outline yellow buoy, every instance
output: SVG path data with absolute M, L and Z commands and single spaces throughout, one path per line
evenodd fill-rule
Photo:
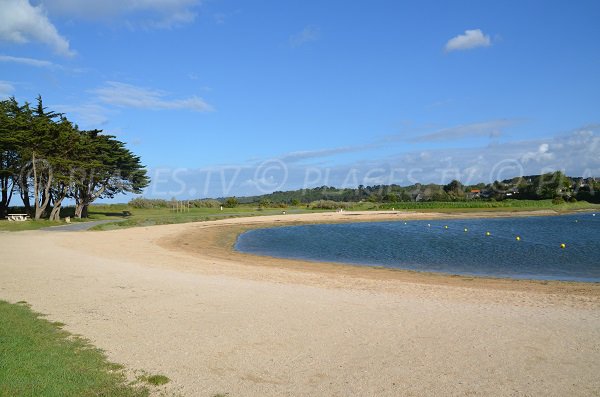
M 466 228 L 465 227 L 464 232 L 468 232 L 468 229 Z
M 519 241 L 521 240 L 520 236 L 516 236 L 516 240 Z
M 491 234 L 488 230 L 486 233 L 486 236 L 490 236 Z
M 566 248 L 566 244 L 563 243 L 559 246 L 563 249 Z
M 446 226 L 444 226 L 445 229 L 449 229 L 448 228 L 447 224 Z

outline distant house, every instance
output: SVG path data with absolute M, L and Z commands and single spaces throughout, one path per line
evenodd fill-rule
M 472 190 L 468 193 L 467 194 L 467 198 L 470 199 L 480 198 L 481 196 L 481 190 L 479 189 L 470 189 Z

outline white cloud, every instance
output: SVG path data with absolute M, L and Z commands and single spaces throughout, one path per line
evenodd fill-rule
M 112 0 L 92 1 L 70 0 L 41 0 L 50 13 L 54 14 L 91 20 L 114 20 L 114 18 L 123 17 L 132 18 L 127 21 L 129 26 L 139 26 L 149 28 L 169 28 L 186 24 L 193 22 L 197 15 L 196 9 L 200 4 L 200 0 Z
M 298 33 L 291 36 L 290 39 L 290 46 L 295 47 L 300 46 L 309 42 L 318 40 L 320 35 L 320 31 L 317 27 L 313 26 L 308 26 Z
M 70 48 L 69 41 L 59 34 L 56 28 L 49 20 L 42 5 L 33 7 L 28 0 L 3 0 L 0 10 L 0 40 L 5 41 L 22 44 L 32 41 L 41 42 L 53 48 L 55 52 L 62 55 L 71 56 L 75 54 Z
M 487 47 L 492 45 L 491 40 L 489 36 L 484 34 L 480 29 L 476 29 L 472 30 L 466 30 L 465 33 L 452 38 L 446 43 L 445 47 L 445 51 L 448 52 L 471 49 L 479 47 Z
M 536 151 L 530 151 L 521 156 L 520 161 L 525 164 L 532 161 L 536 162 L 540 162 L 547 161 L 554 159 L 554 154 L 550 152 L 550 145 L 547 143 L 541 143 Z M 561 143 L 559 146 L 562 148 L 565 146 Z
M 5 62 L 22 64 L 35 67 L 50 68 L 58 67 L 59 66 L 49 61 L 23 57 L 17 57 L 5 55 L 0 55 L 0 62 Z
M 13 85 L 10 83 L 6 81 L 1 81 L 0 79 L 0 99 L 6 98 L 10 96 L 11 96 L 15 89 Z
M 477 137 L 488 137 L 493 138 L 501 136 L 504 129 L 513 126 L 521 120 L 509 119 L 497 119 L 499 120 L 494 120 L 477 123 L 466 124 L 443 129 L 427 134 L 419 136 L 413 139 L 413 142 L 439 141 L 446 140 L 453 140 L 462 138 Z
M 151 192 L 169 198 L 182 193 L 180 180 L 184 180 L 186 191 L 193 195 L 205 197 L 219 197 L 261 194 L 270 191 L 309 188 L 326 185 L 331 186 L 356 188 L 360 184 L 366 185 L 379 184 L 398 184 L 405 186 L 417 183 L 432 183 L 445 184 L 456 178 L 467 184 L 500 180 L 526 175 L 538 174 L 561 169 L 571 176 L 600 176 L 600 126 L 590 126 L 563 135 L 532 140 L 508 142 L 474 148 L 446 148 L 423 152 L 410 150 L 387 158 L 376 158 L 370 153 L 357 160 L 341 163 L 335 160 L 318 166 L 283 160 L 287 157 L 294 159 L 295 153 L 266 161 L 254 160 L 250 163 L 187 170 L 183 175 L 178 173 L 178 179 L 171 178 L 152 187 Z M 521 161 L 527 153 L 553 154 L 552 158 L 547 156 L 536 161 Z M 314 152 L 333 153 L 338 149 L 332 148 Z M 279 164 L 279 167 L 264 167 L 265 163 L 271 165 Z
M 76 122 L 77 124 L 86 129 L 91 128 L 99 128 L 108 122 L 108 118 L 107 114 L 109 110 L 102 106 L 95 104 L 82 104 L 77 106 L 65 105 L 55 105 L 51 107 L 57 111 L 66 114 L 67 118 Z
M 157 110 L 164 109 L 186 109 L 201 112 L 206 112 L 214 110 L 212 106 L 199 97 L 195 96 L 182 99 L 167 99 L 167 93 L 162 91 L 148 88 L 134 86 L 129 84 L 118 82 L 108 81 L 105 86 L 92 91 L 94 93 L 98 95 L 101 102 L 121 107 L 125 107 L 147 109 Z

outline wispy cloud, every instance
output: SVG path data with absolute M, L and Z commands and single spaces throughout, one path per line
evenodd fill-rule
M 13 94 L 15 90 L 14 86 L 9 82 L 0 80 L 0 98 L 6 98 Z
M 480 29 L 474 29 L 472 30 L 466 30 L 464 34 L 458 35 L 452 38 L 446 43 L 445 48 L 445 52 L 459 51 L 472 49 L 480 47 L 488 47 L 492 44 L 491 40 L 489 36 L 484 34 Z
M 53 63 L 53 62 L 31 58 L 21 57 L 17 57 L 6 55 L 0 55 L 0 62 L 13 63 L 21 64 L 35 67 L 48 68 L 56 68 L 60 66 Z
M 510 127 L 522 122 L 522 120 L 516 119 L 500 119 L 483 122 L 467 124 L 457 126 L 438 130 L 434 132 L 418 136 L 411 141 L 416 142 L 426 142 L 435 141 L 452 140 L 473 137 L 488 137 L 492 138 L 500 136 L 506 128 Z
M 306 26 L 303 30 L 291 36 L 289 40 L 291 47 L 297 47 L 305 44 L 311 42 L 318 40 L 320 36 L 320 28 L 313 26 Z
M 32 6 L 28 0 L 3 0 L 0 10 L 0 40 L 5 41 L 22 44 L 32 41 L 41 42 L 53 48 L 56 53 L 67 56 L 74 55 L 66 38 L 59 34 L 55 26 L 50 22 L 42 5 Z
M 109 110 L 101 105 L 95 104 L 81 104 L 77 105 L 54 105 L 53 107 L 56 111 L 67 114 L 68 118 L 74 120 L 82 127 L 86 129 L 91 128 L 100 128 L 108 122 L 108 116 Z
M 131 27 L 154 28 L 171 28 L 191 23 L 197 18 L 197 8 L 201 5 L 201 0 L 114 0 L 92 1 L 70 0 L 41 0 L 45 7 L 53 14 L 61 15 L 92 20 L 104 20 L 113 22 L 117 19 L 124 20 L 127 25 Z
M 334 148 L 316 150 L 300 151 L 290 152 L 279 157 L 280 160 L 289 163 L 299 162 L 310 159 L 325 158 L 341 154 L 359 152 L 369 150 L 380 146 L 376 144 L 369 144 L 367 145 L 363 145 L 349 146 Z
M 172 99 L 168 98 L 168 93 L 163 91 L 149 88 L 141 87 L 119 82 L 109 81 L 102 87 L 91 91 L 98 95 L 99 101 L 108 104 L 121 107 L 137 108 L 154 110 L 169 109 L 184 109 L 202 112 L 214 111 L 213 107 L 201 98 L 196 96 L 180 99 Z
M 600 176 L 600 126 L 588 126 L 567 133 L 538 139 L 515 141 L 470 148 L 444 148 L 433 150 L 410 150 L 385 158 L 369 156 L 341 163 L 336 161 L 318 165 L 295 162 L 295 153 L 290 154 L 291 161 L 284 161 L 286 157 L 237 165 L 218 166 L 202 169 L 171 170 L 178 178 L 165 178 L 165 171 L 149 190 L 150 195 L 170 197 L 183 195 L 217 197 L 263 194 L 277 190 L 286 190 L 330 186 L 355 188 L 359 185 L 394 184 L 405 186 L 417 183 L 447 183 L 455 178 L 466 184 L 492 181 L 559 170 L 573 176 Z M 344 148 L 317 151 L 305 153 L 333 154 L 336 150 L 344 153 Z

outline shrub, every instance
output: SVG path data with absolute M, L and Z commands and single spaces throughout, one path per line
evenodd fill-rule
M 344 202 L 338 202 L 330 200 L 317 200 L 317 201 L 310 202 L 309 207 L 313 209 L 348 209 L 352 207 L 354 203 Z
M 138 197 L 133 199 L 129 202 L 129 206 L 140 209 L 164 208 L 171 206 L 169 202 L 163 199 L 149 199 L 141 197 Z
M 194 200 L 190 201 L 191 205 L 196 208 L 216 208 L 220 206 L 221 204 L 218 200 L 210 199 L 202 199 L 198 200 Z
M 228 208 L 232 208 L 236 207 L 239 203 L 236 197 L 228 197 L 223 204 L 223 206 Z

